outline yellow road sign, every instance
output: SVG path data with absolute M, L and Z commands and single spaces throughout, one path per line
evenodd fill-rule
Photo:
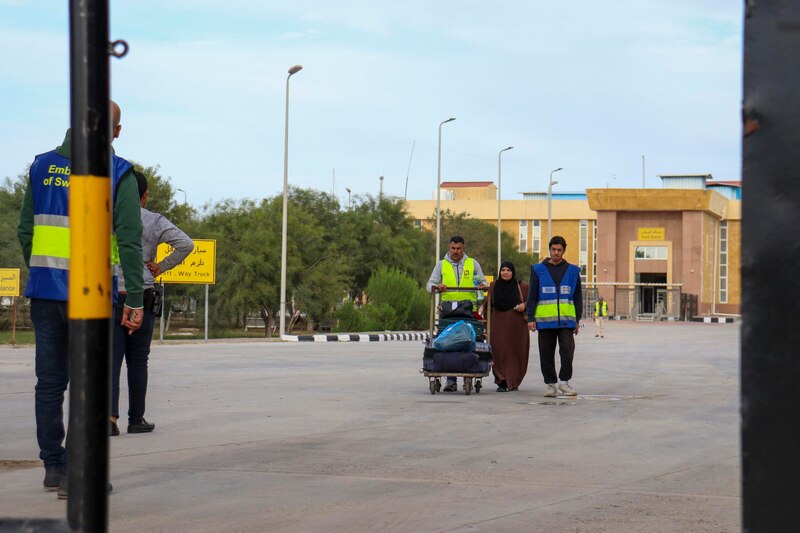
M 0 269 L 0 296 L 5 296 L 18 297 L 20 293 L 20 269 Z
M 164 273 L 156 279 L 157 282 L 164 283 L 207 284 L 215 284 L 216 262 L 216 240 L 193 239 L 194 249 L 183 262 L 171 270 Z M 159 262 L 172 252 L 172 247 L 167 244 L 163 243 L 158 246 L 156 258 Z

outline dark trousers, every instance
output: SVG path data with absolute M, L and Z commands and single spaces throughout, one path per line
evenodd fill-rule
M 564 328 L 556 328 L 554 329 L 537 329 L 541 371 L 546 384 L 555 384 L 559 379 L 562 381 L 568 381 L 572 378 L 573 370 L 573 362 L 575 346 L 574 333 L 574 329 Z M 556 343 L 558 345 L 561 362 L 561 367 L 557 378 L 555 363 L 555 357 Z
M 119 417 L 119 400 L 121 371 L 123 359 L 126 361 L 128 389 L 128 418 L 129 424 L 141 423 L 144 416 L 148 376 L 148 360 L 155 320 L 152 309 L 145 308 L 141 327 L 132 334 L 128 335 L 128 329 L 120 324 L 126 295 L 120 294 L 115 306 L 113 332 L 112 398 L 112 416 Z
M 64 395 L 69 381 L 68 325 L 66 302 L 33 298 L 31 302 L 31 317 L 35 334 L 35 370 L 37 381 L 35 388 L 35 412 L 37 428 L 37 439 L 40 450 L 40 458 L 44 463 L 46 469 L 61 469 L 65 471 L 67 458 L 64 445 L 65 431 L 63 416 Z

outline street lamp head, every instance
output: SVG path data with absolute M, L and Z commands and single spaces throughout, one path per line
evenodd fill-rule
M 440 124 L 444 124 L 455 120 L 457 119 L 455 117 L 451 117 L 446 120 L 445 120 Z
M 346 188 L 346 190 L 348 193 L 349 194 L 351 193 L 351 189 L 350 188 Z
M 560 167 L 556 169 L 552 172 L 555 172 L 563 170 L 563 169 L 564 168 Z
M 557 180 L 553 180 L 551 183 L 551 185 L 555 185 L 559 183 Z
M 300 71 L 303 67 L 300 65 L 293 65 L 288 71 L 289 76 L 293 75 Z

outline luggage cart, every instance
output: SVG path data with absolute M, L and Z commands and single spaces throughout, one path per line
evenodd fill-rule
M 482 371 L 477 373 L 459 372 L 434 372 L 426 369 L 428 361 L 432 361 L 434 352 L 433 341 L 443 329 L 440 314 L 441 309 L 436 302 L 436 295 L 439 289 L 434 286 L 431 292 L 431 299 L 429 329 L 429 337 L 426 343 L 423 355 L 423 367 L 420 371 L 429 380 L 429 389 L 432 395 L 440 392 L 442 387 L 441 379 L 451 377 L 462 378 L 464 383 L 463 388 L 466 395 L 470 395 L 473 390 L 478 394 L 482 388 L 482 379 L 490 374 L 492 360 L 490 338 L 491 310 L 490 306 L 486 304 L 484 314 L 486 318 L 453 318 L 453 321 L 464 320 L 479 326 L 476 330 L 476 347 L 475 352 L 478 356 Z M 447 287 L 457 292 L 481 291 L 485 289 L 457 287 Z M 484 330 L 479 334 L 480 329 Z

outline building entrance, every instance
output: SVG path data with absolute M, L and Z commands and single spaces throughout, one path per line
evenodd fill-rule
M 667 291 L 666 287 L 650 286 L 639 286 L 639 305 L 638 314 L 652 314 L 658 316 L 662 316 L 667 314 Z M 642 283 L 663 284 L 667 284 L 667 277 L 666 273 L 641 273 L 636 275 L 636 283 Z

